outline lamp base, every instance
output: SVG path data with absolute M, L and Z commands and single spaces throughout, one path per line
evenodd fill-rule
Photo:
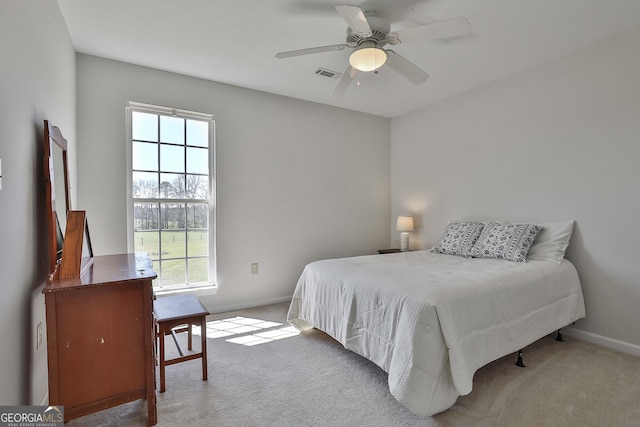
M 409 249 L 409 236 L 408 232 L 402 232 L 401 235 L 401 243 L 400 247 L 401 251 L 408 251 Z

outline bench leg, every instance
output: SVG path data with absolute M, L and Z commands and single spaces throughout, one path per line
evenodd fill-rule
M 207 355 L 206 326 L 206 316 L 203 316 L 200 321 L 201 337 L 201 344 L 202 360 L 203 380 L 208 380 Z
M 165 337 L 166 331 L 165 333 L 164 327 L 160 326 L 160 332 L 159 336 L 160 346 L 160 391 L 161 393 L 165 392 Z
M 180 358 L 170 360 L 168 364 L 173 364 L 182 361 L 194 359 L 199 357 L 202 358 L 202 370 L 203 380 L 208 380 L 208 374 L 207 352 L 206 329 L 206 316 L 200 317 L 201 337 L 201 350 L 200 354 L 184 355 L 177 339 L 175 332 L 188 332 L 188 349 L 192 351 L 192 323 L 189 323 L 187 328 L 176 329 L 175 331 L 171 328 L 166 328 L 162 325 L 158 324 L 158 328 L 160 357 L 160 392 L 162 393 L 166 391 L 165 370 L 167 363 L 165 356 L 165 335 L 171 333 L 174 339 Z M 194 318 L 189 321 L 197 324 Z

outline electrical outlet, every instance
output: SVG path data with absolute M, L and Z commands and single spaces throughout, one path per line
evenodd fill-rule
M 42 322 L 39 322 L 37 325 L 37 335 L 36 350 L 38 350 L 42 345 L 43 334 L 42 329 Z
M 252 263 L 251 266 L 251 274 L 258 274 L 258 263 Z

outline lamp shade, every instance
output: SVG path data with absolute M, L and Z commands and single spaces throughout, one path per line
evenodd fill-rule
M 405 232 L 414 231 L 414 226 L 413 217 L 411 216 L 398 216 L 397 221 L 396 227 L 397 231 Z
M 376 47 L 374 43 L 361 46 L 350 55 L 349 62 L 352 67 L 360 71 L 366 72 L 373 71 L 381 67 L 386 62 L 387 56 L 383 49 Z

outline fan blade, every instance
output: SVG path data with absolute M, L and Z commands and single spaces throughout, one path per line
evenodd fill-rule
M 275 55 L 278 58 L 285 58 L 305 55 L 319 53 L 334 51 L 341 51 L 350 46 L 346 44 L 337 44 L 339 45 L 334 45 L 317 47 L 302 49 L 280 52 Z
M 358 6 L 363 12 L 371 11 L 375 11 L 377 16 L 385 20 L 391 24 L 404 20 L 411 12 L 415 6 L 426 0 L 366 0 L 359 2 Z M 337 0 L 332 1 L 328 0 L 286 0 L 283 5 L 287 13 L 300 14 L 318 16 L 320 15 L 325 16 L 331 14 L 335 14 L 335 7 L 345 3 Z
M 359 7 L 343 5 L 344 6 L 337 6 L 335 7 L 338 12 L 346 21 L 354 33 L 361 37 L 369 37 L 372 35 L 372 31 L 367 21 L 363 11 Z
M 424 40 L 429 40 L 466 35 L 470 29 L 470 25 L 466 18 L 462 17 L 452 19 L 400 30 L 390 33 L 388 39 L 390 44 L 396 44 Z
M 350 65 L 349 64 L 344 71 L 338 83 L 332 92 L 331 97 L 334 98 L 342 97 L 348 88 L 356 74 L 357 74 L 357 70 Z
M 426 81 L 429 77 L 429 75 L 415 65 L 399 54 L 391 50 L 386 50 L 388 57 L 386 64 L 390 66 L 394 70 L 411 82 L 417 85 Z

